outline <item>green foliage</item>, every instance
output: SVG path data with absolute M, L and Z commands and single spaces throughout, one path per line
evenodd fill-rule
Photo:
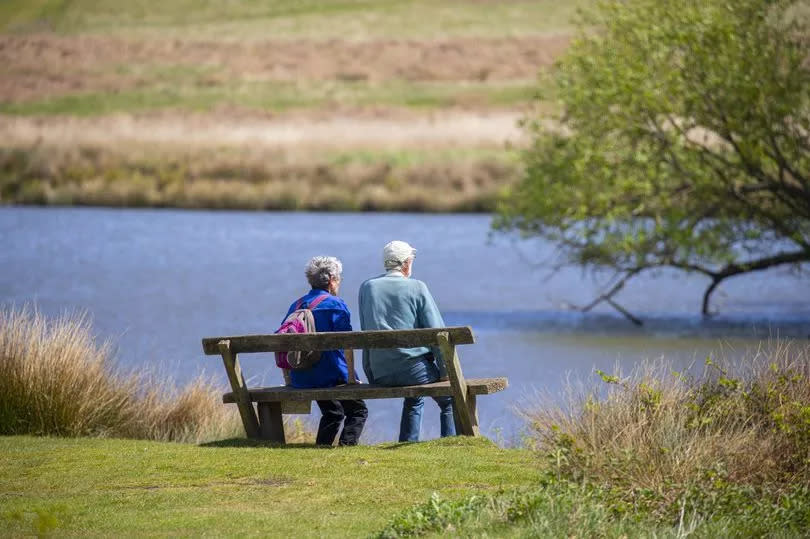
M 810 260 L 810 86 L 808 20 L 793 0 L 671 0 L 604 0 L 580 21 L 582 29 L 550 78 L 562 109 L 553 128 L 540 119 L 526 122 L 534 143 L 525 153 L 526 179 L 503 199 L 495 227 L 543 237 L 560 244 L 566 262 L 592 268 L 609 267 L 632 274 L 648 268 L 668 266 L 707 274 L 715 285 L 723 279 L 747 271 Z
M 785 537 L 802 537 L 810 522 L 810 489 L 798 484 L 784 491 L 779 491 L 736 485 L 724 481 L 715 473 L 706 473 L 702 480 L 679 488 L 679 496 L 672 498 L 671 493 L 646 490 L 622 490 L 595 483 L 560 479 L 550 473 L 543 480 L 540 488 L 500 491 L 494 494 L 469 496 L 459 500 L 447 500 L 433 493 L 427 502 L 415 506 L 395 517 L 375 536 L 382 539 L 428 535 L 480 536 L 601 537 L 626 537 L 630 536 L 681 537 L 688 535 L 701 537 L 766 537 L 778 532 Z
M 484 508 L 488 500 L 481 496 L 472 496 L 460 501 L 453 501 L 442 499 L 435 491 L 426 503 L 411 508 L 396 517 L 392 521 L 378 536 L 382 539 L 386 539 L 421 534 L 428 531 L 441 532 L 474 519 Z
M 588 537 L 622 537 L 648 527 L 638 526 L 635 520 L 626 515 L 614 516 L 603 492 L 588 485 L 579 485 L 572 482 L 547 479 L 542 488 L 515 490 L 504 490 L 488 495 L 474 495 L 455 501 L 444 499 L 434 493 L 427 502 L 415 506 L 394 518 L 376 537 L 383 539 L 427 535 L 445 536 L 454 535 L 465 537 L 474 536 L 507 535 L 508 530 L 520 536 L 520 529 L 524 534 L 536 536 L 557 537 L 574 535 Z

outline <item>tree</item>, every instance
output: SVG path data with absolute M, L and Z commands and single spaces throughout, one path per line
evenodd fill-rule
M 709 314 L 710 295 L 723 280 L 743 273 L 810 261 L 810 43 L 808 2 L 777 0 L 609 0 L 598 2 L 592 13 L 582 14 L 577 35 L 566 55 L 555 65 L 547 85 L 561 105 L 554 123 L 535 118 L 525 122 L 533 141 L 524 153 L 525 177 L 502 199 L 494 223 L 496 229 L 543 237 L 559 245 L 563 263 L 594 269 L 614 268 L 622 279 L 602 299 L 609 299 L 629 278 L 649 269 L 670 267 L 710 277 L 703 299 L 703 314 Z

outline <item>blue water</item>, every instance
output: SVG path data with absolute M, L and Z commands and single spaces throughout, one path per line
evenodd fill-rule
M 428 284 L 449 325 L 471 325 L 478 343 L 458 349 L 466 377 L 506 375 L 511 381 L 509 390 L 479 400 L 482 428 L 488 434 L 509 440 L 517 437 L 522 425 L 512 408 L 530 405 L 538 391 L 559 396 L 566 377 L 593 379 L 592 369 L 630 368 L 642 360 L 662 358 L 681 370 L 713 353 L 737 360 L 765 340 L 780 337 L 806 341 L 810 336 L 810 277 L 781 268 L 730 279 L 716 291 L 712 304 L 720 314 L 706 321 L 698 314 L 706 278 L 665 271 L 655 277 L 643 275 L 628 284 L 616 300 L 646 322 L 637 328 L 605 305 L 585 315 L 570 308 L 589 303 L 606 280 L 571 267 L 552 273 L 547 266 L 555 260 L 553 246 L 537 241 L 523 242 L 490 234 L 488 216 L 466 215 L 273 213 L 61 208 L 0 208 L 0 304 L 34 304 L 48 316 L 76 309 L 89 313 L 99 337 L 113 341 L 122 368 L 150 371 L 176 379 L 181 384 L 204 372 L 215 377 L 224 388 L 227 383 L 218 357 L 202 355 L 201 337 L 272 332 L 291 301 L 308 290 L 302 268 L 311 255 L 336 255 L 344 262 L 343 298 L 356 311 L 356 291 L 363 280 L 381 271 L 380 248 L 391 239 L 405 239 L 418 249 L 414 275 Z M 394 439 L 397 431 L 399 404 L 395 401 L 370 401 L 369 441 Z M 268 355 L 243 356 L 243 368 L 253 384 L 274 384 L 281 380 Z M 427 402 L 422 435 L 427 438 L 438 435 L 438 408 Z

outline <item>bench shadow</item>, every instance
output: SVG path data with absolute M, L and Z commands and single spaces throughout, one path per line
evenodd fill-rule
M 260 447 L 278 449 L 303 449 L 326 450 L 334 449 L 338 446 L 321 446 L 310 443 L 292 443 L 282 444 L 275 442 L 262 440 L 239 438 L 227 439 L 198 444 L 198 447 L 209 448 L 255 448 Z M 380 449 L 389 450 L 394 450 L 421 443 L 419 442 L 398 442 L 384 445 L 377 445 Z
M 382 449 L 389 450 L 394 450 L 409 446 L 420 443 L 418 442 L 406 441 L 408 442 L 400 442 L 389 445 L 382 447 Z
M 279 449 L 304 449 L 327 450 L 333 448 L 329 446 L 320 446 L 309 443 L 291 443 L 283 444 L 275 442 L 260 440 L 240 438 L 234 438 L 230 439 L 220 440 L 199 444 L 198 447 L 211 448 L 236 448 L 243 447 L 250 448 L 261 447 Z

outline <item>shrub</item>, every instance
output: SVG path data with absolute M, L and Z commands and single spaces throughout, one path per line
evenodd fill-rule
M 721 465 L 731 483 L 786 485 L 798 479 L 810 479 L 810 358 L 810 347 L 776 341 L 733 368 L 708 358 L 703 374 L 696 376 L 667 372 L 662 364 L 643 367 L 627 377 L 597 373 L 608 387 L 606 393 L 594 385 L 580 392 L 568 391 L 572 398 L 567 406 L 536 407 L 523 412 L 536 436 L 538 448 L 548 454 L 561 474 L 576 479 L 583 477 L 616 485 L 658 489 L 670 483 L 682 484 Z

